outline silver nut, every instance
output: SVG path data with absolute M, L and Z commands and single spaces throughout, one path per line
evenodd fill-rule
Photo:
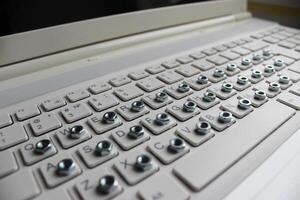
M 280 91 L 281 87 L 280 89 L 280 84 L 276 82 L 273 82 L 269 84 L 269 88 L 267 88 L 271 91 L 276 92 Z
M 272 56 L 272 51 L 269 49 L 263 49 L 263 53 L 262 51 L 263 56 L 268 57 Z
M 73 138 L 74 139 L 78 139 L 84 135 L 86 131 L 85 130 L 83 126 L 81 125 L 76 125 L 72 127 L 69 129 L 69 137 Z
M 227 111 L 224 111 L 220 112 L 220 113 L 218 118 L 219 122 L 224 123 L 230 123 L 233 119 L 233 117 L 231 113 Z
M 251 76 L 254 78 L 261 78 L 262 76 L 262 72 L 258 70 L 253 70 Z
M 43 139 L 39 141 L 35 144 L 35 150 L 34 148 L 35 153 L 39 154 L 43 154 L 50 150 L 52 148 L 52 144 L 50 140 L 48 139 Z
M 138 139 L 142 137 L 143 137 L 144 133 L 144 129 L 143 127 L 139 125 L 135 125 L 135 126 L 130 127 L 129 134 L 128 132 L 128 137 L 132 139 Z
M 246 85 L 249 81 L 249 79 L 245 76 L 238 76 L 237 81 L 238 84 L 242 85 Z
M 250 108 L 252 104 L 250 100 L 246 99 L 240 99 L 238 103 L 238 107 L 241 109 L 246 110 Z
M 259 54 L 254 53 L 252 56 L 252 60 L 257 61 L 258 61 L 262 60 L 262 56 Z
M 185 83 L 182 83 L 178 85 L 177 91 L 181 93 L 184 93 L 189 91 L 190 90 L 190 86 L 189 85 Z
M 136 161 L 134 166 L 137 171 L 147 171 L 151 169 L 153 165 L 152 162 L 152 158 L 149 156 L 145 154 L 144 154 L 137 156 Z
M 263 100 L 267 98 L 265 97 L 267 97 L 265 92 L 260 90 L 256 90 L 258 91 L 255 91 L 254 98 L 258 100 Z
M 213 75 L 215 77 L 220 78 L 225 76 L 225 72 L 223 70 L 219 69 L 215 69 Z
M 168 114 L 164 113 L 160 113 L 156 115 L 156 117 L 155 121 L 157 125 L 165 125 L 169 123 L 170 122 L 170 118 Z
M 208 91 L 204 93 L 203 100 L 207 102 L 213 102 L 216 98 L 216 94 L 212 92 Z
M 194 102 L 192 101 L 189 101 L 185 102 L 183 106 L 183 110 L 187 112 L 194 112 L 197 106 L 198 105 Z
M 117 118 L 118 118 L 116 113 L 112 111 L 108 111 L 110 112 L 106 112 L 103 116 L 103 122 L 109 124 L 113 124 L 116 120 L 117 122 Z
M 246 58 L 243 58 L 241 62 L 242 65 L 247 66 L 248 66 L 252 63 L 250 59 Z
M 223 83 L 221 89 L 223 92 L 227 92 L 228 93 L 232 91 L 233 87 L 234 86 L 230 83 Z
M 211 125 L 207 122 L 203 121 L 199 122 L 196 124 L 195 132 L 200 135 L 205 135 L 209 133 L 211 129 Z
M 98 155 L 103 156 L 109 155 L 113 149 L 113 145 L 110 141 L 106 140 L 101 140 L 103 141 L 98 142 L 96 146 L 95 151 Z
M 134 101 L 131 105 L 131 110 L 134 112 L 139 112 L 143 110 L 144 110 L 145 106 L 143 101 Z
M 289 84 L 290 80 L 291 79 L 287 76 L 280 76 L 279 79 L 279 83 L 284 84 Z
M 109 194 L 113 192 L 119 187 L 119 183 L 118 182 L 113 175 L 106 175 L 102 177 L 99 180 L 98 189 L 100 193 L 105 194 Z
M 208 83 L 208 77 L 203 75 L 199 75 L 201 76 L 198 76 L 197 81 L 197 83 L 202 84 L 203 84 L 203 85 Z
M 68 159 L 64 159 L 58 162 L 57 166 L 56 171 L 57 174 L 62 176 L 66 176 L 73 172 L 75 170 L 76 166 L 73 160 L 66 158 Z
M 179 138 L 174 138 L 170 140 L 169 143 L 168 150 L 171 152 L 176 153 L 180 152 L 184 150 L 186 146 L 184 140 L 183 140 Z
M 160 92 L 156 93 L 155 100 L 158 102 L 162 102 L 160 103 L 167 101 L 168 99 L 168 95 L 164 92 Z
M 278 67 L 282 67 L 284 65 L 284 61 L 280 59 L 275 59 L 274 62 L 274 66 Z
M 238 67 L 236 64 L 232 63 L 231 63 L 227 65 L 226 69 L 229 71 L 235 71 Z
M 266 65 L 264 68 L 264 72 L 268 73 L 272 73 L 276 70 L 275 69 L 272 65 Z

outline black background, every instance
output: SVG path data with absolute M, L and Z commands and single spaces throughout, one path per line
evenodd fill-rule
M 61 0 L 62 1 L 54 0 L 50 1 L 46 0 L 0 0 L 0 36 L 12 34 L 37 29 L 57 25 L 83 20 L 117 14 L 141 10 L 166 6 L 177 5 L 187 3 L 192 3 L 202 1 L 200 0 L 84 0 L 75 0 L 71 1 Z

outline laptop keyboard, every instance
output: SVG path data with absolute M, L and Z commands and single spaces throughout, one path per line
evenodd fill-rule
M 300 57 L 300 30 L 278 27 L 269 30 L 180 56 L 124 74 L 120 74 L 108 80 L 98 79 L 62 90 L 58 93 L 51 93 L 0 111 L 0 195 L 1 199 L 97 199 L 167 199 L 178 200 L 191 198 L 189 190 L 199 192 L 252 149 L 275 130 L 295 115 L 300 108 L 300 65 L 293 65 Z M 16 192 L 10 188 L 17 188 Z

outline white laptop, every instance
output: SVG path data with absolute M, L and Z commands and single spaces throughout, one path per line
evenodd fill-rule
M 295 162 L 288 169 L 296 168 L 299 149 L 296 142 L 300 133 L 294 134 L 300 128 L 300 31 L 261 19 L 253 18 L 247 10 L 247 0 L 170 0 L 164 1 L 147 0 L 141 1 L 94 1 L 65 3 L 21 2 L 4 3 L 0 42 L 0 200 L 51 199 L 78 200 L 166 200 L 237 199 L 273 199 L 277 197 L 290 197 L 281 199 L 297 199 L 297 194 L 282 189 L 290 183 L 284 176 L 287 172 L 283 168 L 294 158 Z M 289 141 L 279 148 L 292 134 L 295 139 Z

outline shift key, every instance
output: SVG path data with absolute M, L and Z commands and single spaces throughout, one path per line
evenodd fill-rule
M 225 131 L 209 143 L 205 145 L 193 154 L 179 161 L 174 169 L 174 173 L 186 184 L 194 191 L 200 191 L 217 177 L 239 160 L 255 147 L 259 143 L 294 115 L 296 111 L 293 109 L 277 102 L 269 102 L 249 115 L 245 118 L 239 121 L 230 128 Z

